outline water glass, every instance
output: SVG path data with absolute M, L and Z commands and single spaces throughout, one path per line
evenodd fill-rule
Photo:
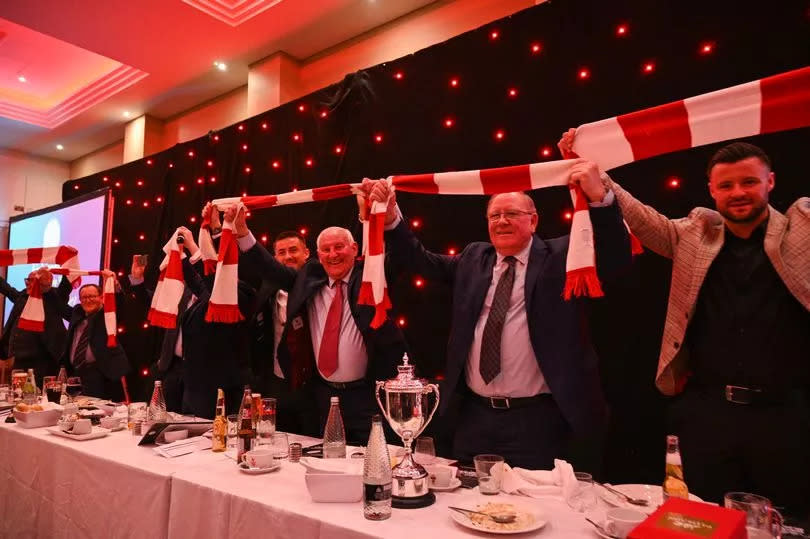
M 283 459 L 289 457 L 289 443 L 287 434 L 283 432 L 278 432 L 271 434 L 270 439 L 269 448 L 271 451 L 274 459 Z
M 56 376 L 52 376 L 48 375 L 50 376 L 44 376 L 42 379 L 42 397 L 47 398 L 46 390 L 45 390 L 48 385 L 49 382 L 55 382 L 56 380 Z
M 781 538 L 781 531 L 783 523 L 783 517 L 778 511 L 774 509 L 769 499 L 759 495 L 741 492 L 729 492 L 724 495 L 724 507 L 739 510 L 746 513 L 746 528 L 749 539 L 760 539 Z
M 49 377 L 54 379 L 43 382 L 43 393 L 49 402 L 52 402 L 58 404 L 60 403 L 62 395 L 62 383 L 56 380 L 55 377 Z
M 424 464 L 434 463 L 436 454 L 435 449 L 434 441 L 432 437 L 418 437 L 415 443 L 414 454 L 414 460 L 419 463 Z
M 504 458 L 502 456 L 490 454 L 484 454 L 473 457 L 474 463 L 479 484 L 479 491 L 483 494 L 492 495 L 499 494 L 502 481 L 504 462 Z
M 573 509 L 579 512 L 586 512 L 594 510 L 597 505 L 597 499 L 592 476 L 590 474 L 582 472 L 575 472 L 576 483 L 566 497 L 567 504 Z
M 0 402 L 8 402 L 12 400 L 11 398 L 12 394 L 9 384 L 0 384 Z
M 227 434 L 226 432 L 227 440 L 227 448 L 236 448 L 236 438 L 238 433 L 239 423 L 239 418 L 238 414 L 232 414 L 227 416 Z
M 261 403 L 260 412 L 257 424 L 258 445 L 269 443 L 271 435 L 276 431 L 276 398 L 262 398 Z

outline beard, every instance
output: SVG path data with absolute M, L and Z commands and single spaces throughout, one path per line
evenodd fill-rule
M 768 202 L 767 200 L 763 200 L 758 203 L 752 205 L 750 210 L 745 215 L 734 214 L 728 210 L 728 206 L 722 209 L 718 208 L 719 213 L 726 219 L 729 221 L 742 224 L 754 222 L 766 211 Z

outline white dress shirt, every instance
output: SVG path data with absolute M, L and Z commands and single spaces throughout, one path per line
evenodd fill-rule
M 274 340 L 273 349 L 273 372 L 279 378 L 284 379 L 284 375 L 279 363 L 278 354 L 278 347 L 287 319 L 286 315 L 288 294 L 285 290 L 278 290 L 275 296 L 272 300 L 273 308 Z
M 349 305 L 349 296 L 348 283 L 354 267 L 341 279 L 345 283 L 343 292 L 344 296 L 338 347 L 338 368 L 329 378 L 319 371 L 320 375 L 326 380 L 334 382 L 349 382 L 364 378 L 366 373 L 368 358 L 363 337 L 354 320 Z M 318 355 L 328 312 L 335 294 L 335 281 L 329 278 L 328 286 L 324 285 L 309 301 L 307 306 L 312 344 L 317 364 Z
M 498 254 L 486 298 L 475 328 L 474 335 L 465 371 L 467 385 L 475 393 L 486 396 L 526 397 L 551 392 L 539 367 L 530 339 L 525 300 L 525 288 L 526 272 L 532 241 L 522 251 L 516 254 L 515 275 L 508 311 L 505 318 L 501 340 L 501 371 L 489 384 L 485 383 L 479 372 L 480 356 L 483 332 L 491 307 L 497 283 L 501 276 L 508 266 L 502 255 Z

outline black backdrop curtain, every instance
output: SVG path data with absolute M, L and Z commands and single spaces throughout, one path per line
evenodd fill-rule
M 784 0 L 747 7 L 735 0 L 652 2 L 648 0 L 591 1 L 559 0 L 536 6 L 405 57 L 351 74 L 344 81 L 252 118 L 126 165 L 64 184 L 63 199 L 112 185 L 116 199 L 112 268 L 127 274 L 132 253 L 150 253 L 149 279 L 154 283 L 161 247 L 175 227 L 185 224 L 195 230 L 204 201 L 223 196 L 276 193 L 393 174 L 488 168 L 560 158 L 554 143 L 566 128 L 784 72 L 810 64 L 810 4 L 805 0 Z M 614 420 L 604 454 L 606 478 L 657 483 L 661 477 L 664 430 L 661 398 L 653 384 L 669 286 L 670 262 L 648 252 L 638 257 L 626 279 L 607 287 L 607 298 L 593 302 L 591 323 Z M 611 174 L 639 198 L 672 217 L 682 217 L 696 205 L 712 206 L 706 187 L 705 163 L 718 144 L 632 163 Z M 397 312 L 422 376 L 441 377 L 449 323 L 449 291 L 429 282 L 417 288 L 411 275 L 393 283 Z M 483 197 L 402 195 L 398 199 L 407 218 L 418 221 L 418 235 L 430 249 L 443 252 L 486 237 Z M 346 199 L 256 211 L 248 221 L 258 239 L 288 229 L 306 228 L 312 251 L 317 233 L 326 225 L 356 226 L 355 200 Z M 750 139 L 771 154 L 778 177 L 771 204 L 783 211 L 800 195 L 806 195 L 804 155 L 810 145 L 810 128 Z M 146 311 L 121 313 L 122 340 L 138 373 L 129 383 L 145 398 L 150 380 L 139 372 L 154 362 L 161 330 L 143 327 Z M 540 213 L 539 235 L 547 238 L 567 233 L 569 200 L 566 189 L 546 189 L 532 193 Z M 668 185 L 671 177 L 680 178 L 680 188 Z

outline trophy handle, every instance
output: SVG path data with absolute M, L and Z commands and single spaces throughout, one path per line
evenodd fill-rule
M 393 428 L 392 421 L 386 409 L 383 405 L 380 398 L 380 389 L 384 388 L 386 382 L 380 381 L 376 381 L 375 397 L 382 414 Z
M 422 425 L 420 429 L 414 434 L 413 439 L 417 438 L 424 430 L 431 421 L 433 416 L 437 410 L 439 406 L 440 398 L 440 393 L 439 388 L 437 384 L 428 384 L 425 388 L 424 392 L 428 394 L 432 392 L 436 394 L 436 400 L 432 410 L 429 415 L 426 421 Z

